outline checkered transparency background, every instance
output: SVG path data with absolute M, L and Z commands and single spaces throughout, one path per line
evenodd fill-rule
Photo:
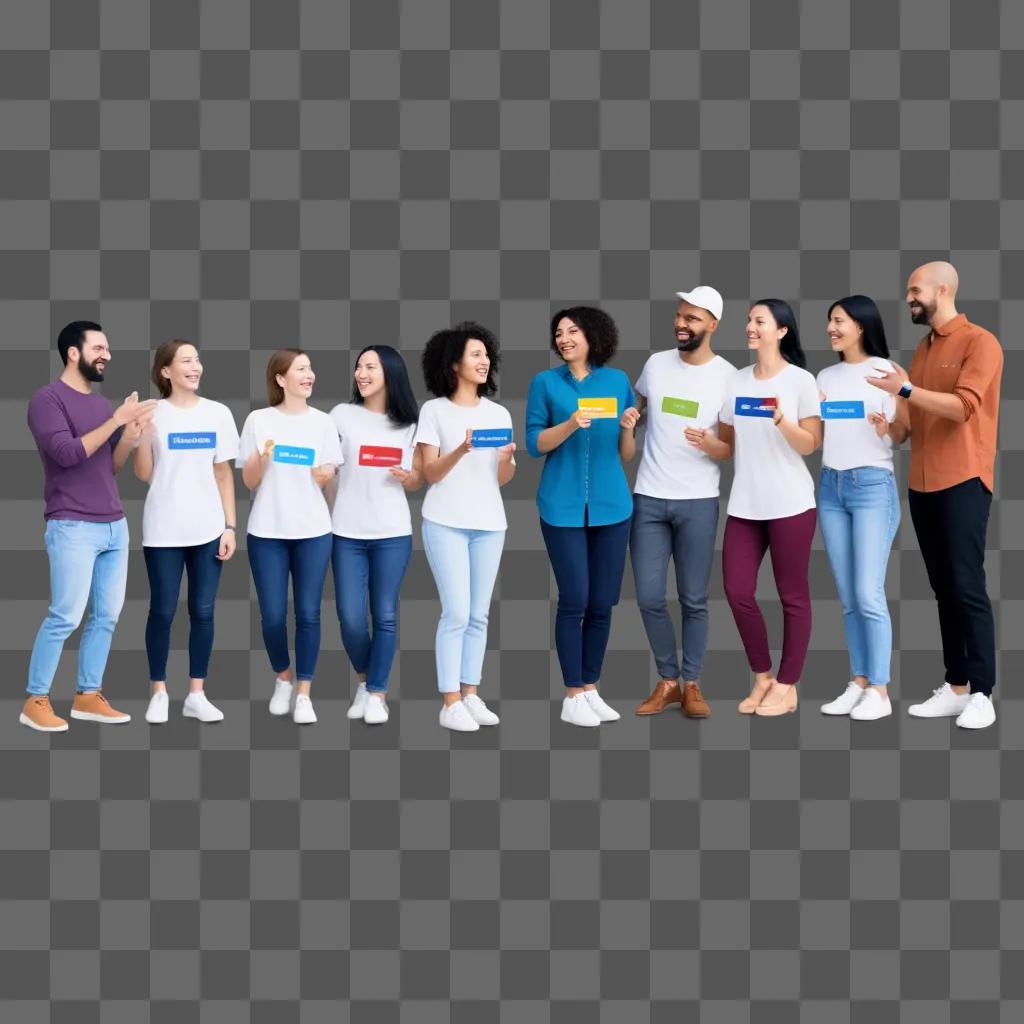
M 11 1024 L 434 1022 L 815 1022 L 1010 1022 L 1024 1015 L 1024 707 L 1018 696 L 1024 617 L 1024 467 L 1020 280 L 1024 261 L 1024 7 L 1013 0 L 712 0 L 513 0 L 152 0 L 5 0 L 0 15 L 0 263 L 3 569 L 0 573 L 0 997 Z M 302 342 L 318 375 L 315 404 L 325 409 L 347 396 L 353 352 L 372 342 L 400 345 L 419 385 L 418 355 L 431 330 L 469 316 L 498 330 L 504 354 L 500 395 L 520 431 L 528 380 L 549 364 L 547 317 L 562 304 L 598 301 L 621 325 L 619 365 L 635 377 L 650 351 L 672 346 L 673 291 L 705 281 L 727 296 L 717 350 L 744 364 L 743 316 L 752 297 L 777 294 L 795 303 L 814 371 L 830 361 L 823 330 L 828 302 L 856 290 L 879 300 L 896 354 L 905 365 L 919 336 L 900 302 L 907 271 L 930 258 L 951 257 L 961 271 L 963 310 L 999 335 L 1006 349 L 1000 453 L 987 564 L 1001 637 L 998 725 L 970 736 L 904 713 L 942 679 L 936 613 L 907 515 L 889 567 L 898 715 L 854 728 L 816 711 L 848 679 L 839 606 L 820 541 L 812 556 L 814 631 L 798 716 L 754 722 L 733 713 L 748 671 L 715 568 L 705 689 L 714 711 L 706 723 L 631 715 L 654 676 L 629 577 L 615 618 L 602 691 L 625 715 L 597 731 L 562 726 L 551 624 L 556 600 L 533 503 L 540 465 L 525 455 L 505 496 L 511 526 L 492 612 L 483 693 L 502 716 L 501 727 L 459 737 L 438 728 L 432 645 L 439 605 L 419 541 L 405 586 L 389 725 L 371 730 L 343 718 L 352 685 L 328 591 L 313 729 L 268 716 L 270 682 L 244 550 L 224 570 L 209 691 L 228 717 L 210 728 L 179 718 L 187 670 L 184 608 L 173 630 L 171 723 L 145 726 L 147 584 L 138 544 L 143 488 L 126 470 L 120 483 L 134 537 L 127 600 L 110 659 L 106 692 L 137 717 L 121 729 L 77 725 L 51 740 L 17 726 L 30 644 L 48 603 L 39 463 L 24 422 L 27 395 L 58 372 L 52 339 L 68 319 L 99 319 L 113 346 L 107 395 L 146 390 L 152 346 L 175 335 L 201 342 L 207 396 L 228 402 L 239 421 L 263 400 L 261 377 L 269 350 Z M 73 642 L 55 684 L 55 707 L 66 710 L 73 683 Z M 764 587 L 773 637 L 782 633 L 777 599 Z

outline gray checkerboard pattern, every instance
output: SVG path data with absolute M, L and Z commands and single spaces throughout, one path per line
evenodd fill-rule
M 1024 704 L 1015 691 L 1024 663 L 1024 370 L 1019 289 L 1024 253 L 1024 6 L 1012 0 L 324 0 L 6 0 L 0 7 L 0 251 L 3 570 L 0 574 L 0 996 L 10 1024 L 518 1022 L 992 1024 L 1024 1019 Z M 525 456 L 506 497 L 511 525 L 493 612 L 483 690 L 503 716 L 501 728 L 458 737 L 437 728 L 432 648 L 437 596 L 419 544 L 405 585 L 391 724 L 373 731 L 343 718 L 352 682 L 326 592 L 323 655 L 314 694 L 321 724 L 301 731 L 266 714 L 270 683 L 244 552 L 223 573 L 210 691 L 228 714 L 222 726 L 144 725 L 147 585 L 138 540 L 143 487 L 121 480 L 136 546 L 106 689 L 137 717 L 127 728 L 76 727 L 51 741 L 16 725 L 30 645 L 48 599 L 39 463 L 24 423 L 26 394 L 57 372 L 52 338 L 68 319 L 98 318 L 114 347 L 108 394 L 145 388 L 151 346 L 174 335 L 201 341 L 207 395 L 228 402 L 239 420 L 258 403 L 267 351 L 302 340 L 319 375 L 316 403 L 326 409 L 346 395 L 353 350 L 376 341 L 401 344 L 413 362 L 431 330 L 469 315 L 498 328 L 505 356 L 501 395 L 519 425 L 529 378 L 548 364 L 546 319 L 559 304 L 599 301 L 622 326 L 621 366 L 635 376 L 649 352 L 671 345 L 672 292 L 702 280 L 727 296 L 718 350 L 743 364 L 743 316 L 750 298 L 773 292 L 797 304 L 813 370 L 829 362 L 823 330 L 828 300 L 859 290 L 877 298 L 904 364 L 918 336 L 900 302 L 907 270 L 939 255 L 960 267 L 964 311 L 998 333 L 1006 349 L 1001 450 L 987 564 L 1001 632 L 999 724 L 975 736 L 904 715 L 941 677 L 936 614 L 907 514 L 890 565 L 900 715 L 854 728 L 816 712 L 847 680 L 840 611 L 820 541 L 811 559 L 815 625 L 798 716 L 751 722 L 732 711 L 748 682 L 744 658 L 716 572 L 706 687 L 714 712 L 707 722 L 631 716 L 654 676 L 629 577 L 614 623 L 603 693 L 627 712 L 619 724 L 591 731 L 562 726 L 551 626 L 555 596 L 532 503 L 540 466 Z M 176 702 L 186 685 L 184 608 L 175 626 L 170 678 Z M 58 710 L 70 699 L 73 653 L 66 656 L 54 690 Z M 778 605 L 765 586 L 773 635 L 780 636 Z

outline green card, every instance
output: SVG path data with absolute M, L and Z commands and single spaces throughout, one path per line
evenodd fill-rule
M 699 404 L 695 401 L 679 398 L 665 396 L 662 401 L 661 411 L 670 414 L 690 418 L 696 418 L 698 414 Z

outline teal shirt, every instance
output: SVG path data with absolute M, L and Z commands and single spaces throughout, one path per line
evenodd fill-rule
M 633 498 L 619 454 L 620 419 L 625 409 L 636 405 L 636 400 L 629 379 L 623 371 L 608 367 L 595 368 L 583 381 L 576 381 L 566 365 L 540 372 L 531 382 L 526 409 L 526 448 L 533 457 L 541 457 L 536 441 L 542 431 L 567 420 L 577 411 L 580 398 L 616 398 L 616 415 L 612 418 L 594 418 L 589 429 L 577 429 L 559 447 L 544 455 L 545 461 L 537 494 L 537 502 L 541 519 L 553 526 L 571 527 L 607 525 L 620 522 L 632 516 Z

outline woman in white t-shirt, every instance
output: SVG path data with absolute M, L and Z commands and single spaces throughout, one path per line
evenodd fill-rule
M 331 500 L 333 507 L 333 571 L 336 600 L 343 644 L 360 681 L 347 716 L 380 725 L 389 719 L 385 696 L 397 642 L 399 591 L 412 554 L 411 519 L 406 493 L 422 487 L 421 456 L 414 448 L 418 408 L 401 354 L 389 345 L 365 347 L 357 356 L 351 402 L 337 405 L 330 414 L 340 438 L 343 460 Z
M 416 439 L 428 488 L 422 507 L 422 534 L 424 546 L 443 608 L 436 635 L 437 676 L 444 703 L 439 716 L 441 726 L 458 731 L 477 731 L 481 725 L 497 725 L 499 720 L 477 694 L 486 647 L 489 606 L 503 548 L 507 524 L 500 488 L 511 480 L 516 469 L 510 412 L 487 397 L 496 392 L 495 374 L 500 360 L 498 341 L 491 332 L 479 324 L 468 322 L 432 335 L 422 356 L 426 388 L 437 397 L 421 407 Z
M 735 473 L 729 500 L 723 550 L 724 588 L 756 680 L 749 696 L 739 704 L 740 713 L 776 716 L 797 710 L 796 684 L 801 675 L 811 634 L 811 608 L 808 577 L 809 557 L 816 524 L 814 484 L 804 461 L 821 443 L 821 421 L 815 379 L 807 370 L 794 313 L 788 304 L 778 299 L 764 299 L 751 306 L 746 329 L 748 348 L 756 353 L 756 363 L 737 371 L 730 380 L 720 415 L 719 437 L 735 449 Z M 756 599 L 757 574 L 768 548 L 785 621 L 782 654 L 777 674 L 773 673 L 766 626 Z
M 165 682 L 171 629 L 177 606 L 183 573 L 187 573 L 190 690 L 183 704 L 183 715 L 204 722 L 222 721 L 224 714 L 207 699 L 204 689 L 214 639 L 214 609 L 222 566 L 235 552 L 235 497 L 232 463 L 237 454 L 239 438 L 232 414 L 225 405 L 198 396 L 203 369 L 196 345 L 179 338 L 161 344 L 155 353 L 150 378 L 161 396 L 153 418 L 144 430 L 134 458 L 134 474 L 149 485 L 143 511 L 143 549 L 151 593 L 145 638 L 152 690 L 145 718 L 152 724 L 167 723 L 169 700 Z
M 835 301 L 828 311 L 828 337 L 840 361 L 822 371 L 817 378 L 824 428 L 823 458 L 818 497 L 821 530 L 842 606 L 852 677 L 843 693 L 820 709 L 827 715 L 848 715 L 857 720 L 875 720 L 892 714 L 887 688 L 890 678 L 892 631 L 885 590 L 886 572 L 891 546 L 900 522 L 900 504 L 893 468 L 893 442 L 900 443 L 907 435 L 908 422 L 893 396 L 871 385 L 868 379 L 893 370 L 881 315 L 874 301 L 860 294 Z
M 275 351 L 268 363 L 266 376 L 269 407 L 252 411 L 243 426 L 238 461 L 246 485 L 254 495 L 247 528 L 248 553 L 260 607 L 263 639 L 276 680 L 269 708 L 271 715 L 291 714 L 298 725 L 317 721 L 309 694 L 320 647 L 320 604 L 332 547 L 332 522 L 324 491 L 343 459 L 337 431 L 329 415 L 308 405 L 315 378 L 308 355 L 296 347 Z M 295 673 L 291 672 L 286 620 L 289 576 L 291 580 L 295 620 Z

